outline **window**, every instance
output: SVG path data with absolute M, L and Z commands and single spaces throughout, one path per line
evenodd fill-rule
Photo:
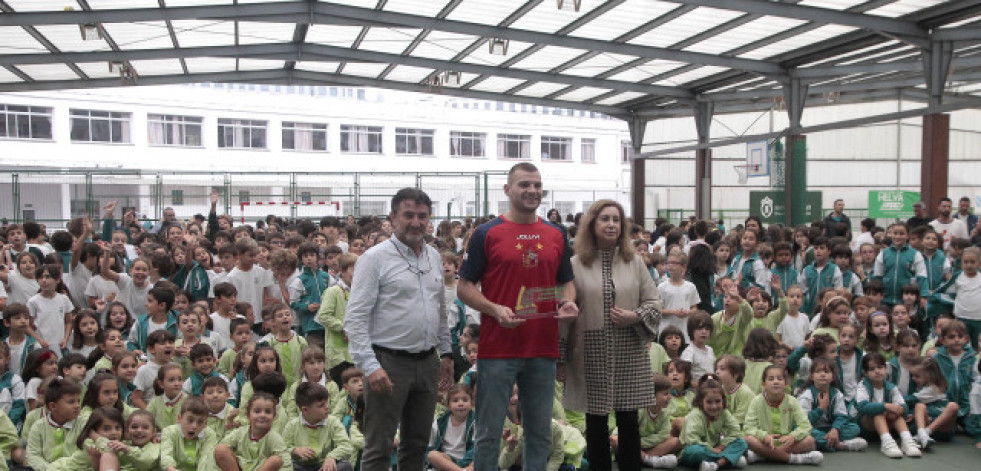
M 402 155 L 434 155 L 434 131 L 422 129 L 396 128 L 396 153 Z
M 555 201 L 553 207 L 558 211 L 561 218 L 563 218 L 568 214 L 572 214 L 575 212 L 576 202 L 574 201 Z
M 148 135 L 150 145 L 171 146 L 196 147 L 202 146 L 203 118 L 186 116 L 153 114 L 148 114 Z
M 585 139 L 585 138 L 581 140 L 581 163 L 595 163 L 595 139 Z
M 485 152 L 486 134 L 473 132 L 451 131 L 450 139 L 451 155 L 461 157 L 485 157 Z
M 10 105 L 0 105 L 0 137 L 19 139 L 52 139 L 52 108 Z
M 530 159 L 531 135 L 500 134 L 498 137 L 498 158 L 523 159 Z
M 267 146 L 266 138 L 267 128 L 267 122 L 258 120 L 236 119 L 218 118 L 218 144 L 220 148 L 240 148 L 265 149 Z
M 312 193 L 309 191 L 305 191 L 301 192 L 300 197 L 301 202 L 306 203 L 310 203 L 312 200 Z
M 368 126 L 341 125 L 341 151 L 353 153 L 367 153 L 382 154 L 382 127 Z
M 74 110 L 70 111 L 71 121 L 71 141 L 86 142 L 131 143 L 130 129 L 131 114 L 129 113 L 89 110 Z
M 172 205 L 176 206 L 180 206 L 184 204 L 184 190 L 174 189 L 176 190 L 171 190 Z
M 570 138 L 547 136 L 542 136 L 541 141 L 541 156 L 542 160 L 550 160 L 571 161 L 571 149 L 572 139 Z
M 250 192 L 251 191 L 245 190 L 240 190 L 239 193 L 239 202 L 244 202 L 251 201 Z
M 634 153 L 634 149 L 631 141 L 621 141 L 621 158 L 622 163 L 629 163 L 633 158 Z
M 387 206 L 387 202 L 383 201 L 360 201 L 360 215 L 384 215 L 388 211 Z
M 288 150 L 313 151 L 327 151 L 327 124 L 284 122 L 282 124 L 282 148 Z

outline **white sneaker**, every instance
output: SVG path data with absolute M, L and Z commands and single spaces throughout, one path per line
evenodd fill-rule
M 733 465 L 734 468 L 741 469 L 746 467 L 748 463 L 747 464 L 747 459 L 743 456 L 741 456 L 738 461 L 734 464 Z
M 699 470 L 702 471 L 717 471 L 718 469 L 718 464 L 714 462 L 707 461 L 703 461 L 700 466 Z
M 903 454 L 908 457 L 921 457 L 922 455 L 919 446 L 914 439 L 910 438 L 901 439 L 902 442 L 900 447 Z
M 758 454 L 749 449 L 746 453 L 745 457 L 746 457 L 747 464 L 752 464 L 760 461 L 761 459 Z
M 899 447 L 894 440 L 889 440 L 887 441 L 883 441 L 881 447 L 881 452 L 886 456 L 890 458 L 901 458 L 904 456 L 903 452 Z
M 677 467 L 678 463 L 677 455 L 669 454 L 664 456 L 658 457 L 653 457 L 653 463 L 650 465 L 654 468 L 665 469 L 669 469 Z
M 935 440 L 928 434 L 926 429 L 921 429 L 917 434 L 916 440 L 921 449 L 926 450 Z
M 806 464 L 816 465 L 820 465 L 823 461 L 823 454 L 818 451 L 812 451 L 807 453 L 803 454 L 804 462 Z
M 851 451 L 863 451 L 868 447 L 868 443 L 864 438 L 859 437 L 840 442 L 844 450 Z

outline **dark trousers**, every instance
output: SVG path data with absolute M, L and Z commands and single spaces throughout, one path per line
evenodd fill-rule
M 400 440 L 398 448 L 398 470 L 403 471 L 423 471 L 426 453 L 432 429 L 436 401 L 438 397 L 439 359 L 435 351 L 423 358 L 417 359 L 384 352 L 375 348 L 376 357 L 393 384 L 393 393 L 373 391 L 369 383 L 365 385 L 364 433 L 365 447 L 361 462 L 361 471 L 388 471 L 391 467 L 390 457 L 396 429 L 400 430 Z
M 294 461 L 293 464 L 293 471 L 318 471 L 322 468 L 322 464 L 318 465 L 317 464 L 309 465 L 298 463 Z M 350 462 L 346 460 L 339 460 L 336 462 L 337 466 L 337 471 L 353 471 L 353 468 Z
M 638 415 L 636 409 L 626 411 L 615 411 L 615 417 L 618 430 L 618 447 L 617 456 L 618 468 L 622 471 L 639 471 L 641 467 L 641 452 Z M 600 471 L 610 471 L 612 467 L 609 440 L 608 415 L 602 415 L 586 414 L 586 436 L 587 454 L 591 470 Z

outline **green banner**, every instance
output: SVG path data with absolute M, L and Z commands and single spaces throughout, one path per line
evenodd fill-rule
M 784 191 L 750 191 L 750 202 L 749 211 L 750 215 L 758 216 L 764 224 L 784 223 L 785 212 L 784 195 Z M 822 191 L 809 191 L 806 193 L 805 210 L 805 216 L 802 220 L 811 221 L 823 219 L 822 208 Z
M 920 192 L 897 190 L 870 190 L 868 198 L 869 218 L 907 218 L 914 216 L 913 204 L 920 200 Z

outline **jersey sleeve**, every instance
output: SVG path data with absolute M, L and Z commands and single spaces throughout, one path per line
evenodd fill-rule
M 487 266 L 487 257 L 485 247 L 487 236 L 487 227 L 478 227 L 471 238 L 459 272 L 460 277 L 475 283 L 480 281 Z

